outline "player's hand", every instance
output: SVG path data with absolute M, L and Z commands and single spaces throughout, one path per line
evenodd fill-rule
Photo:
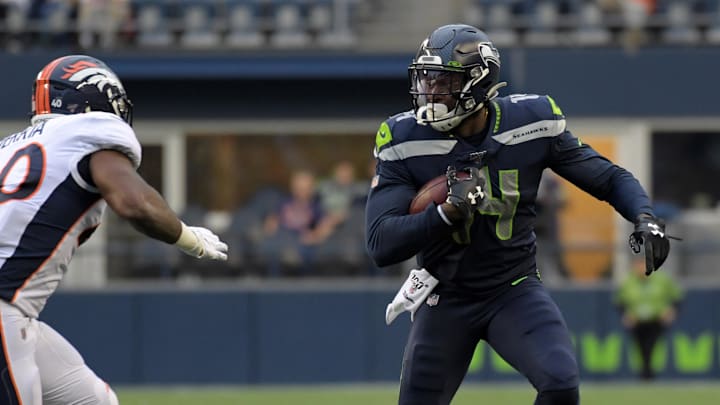
M 180 250 L 189 255 L 200 259 L 227 260 L 228 245 L 221 241 L 217 235 L 207 228 L 200 227 L 188 226 L 183 223 L 181 234 L 178 240 L 175 244 Z
M 634 231 L 629 238 L 629 243 L 631 248 L 635 254 L 639 254 L 644 246 L 646 269 L 645 273 L 648 277 L 654 271 L 658 270 L 664 262 L 669 254 L 670 246 L 668 236 L 665 232 L 665 226 L 664 221 L 647 214 L 642 214 L 636 219 Z
M 485 179 L 480 173 L 479 169 L 475 167 L 467 167 L 461 170 L 458 170 L 451 166 L 447 170 L 446 174 L 448 187 L 448 195 L 446 200 L 446 204 L 443 204 L 443 210 L 450 221 L 454 223 L 463 223 L 472 217 L 475 210 L 478 205 L 485 197 L 485 193 L 483 189 L 485 186 Z

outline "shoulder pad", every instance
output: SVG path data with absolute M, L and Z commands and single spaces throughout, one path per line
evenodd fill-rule
M 375 149 L 378 151 L 387 145 L 393 142 L 394 139 L 400 140 L 406 138 L 407 138 L 409 132 L 416 123 L 413 115 L 411 111 L 407 111 L 402 113 L 392 116 L 383 122 L 377 132 L 375 142 Z
M 71 136 L 74 141 L 83 144 L 87 154 L 104 149 L 115 150 L 124 154 L 131 160 L 136 168 L 140 166 L 142 156 L 141 147 L 132 128 L 126 122 L 116 115 L 104 112 L 90 112 L 66 116 L 68 120 L 58 121 L 63 127 L 58 128 L 63 137 Z
M 552 119 L 558 117 L 564 117 L 562 110 L 558 106 L 553 98 L 548 95 L 528 94 L 513 94 L 511 95 L 494 99 L 503 109 L 511 109 L 515 112 L 522 112 L 528 120 L 532 118 L 539 119 Z
M 561 110 L 550 96 L 533 94 L 515 94 L 494 99 L 491 104 L 495 111 L 495 120 L 493 130 L 493 138 L 497 141 L 504 144 L 516 144 L 543 137 L 555 137 L 565 132 L 566 126 L 565 118 Z
M 449 153 L 458 141 L 429 127 L 418 124 L 412 111 L 408 111 L 391 117 L 383 122 L 377 132 L 375 140 L 374 156 L 383 161 L 395 161 L 418 156 L 444 154 Z

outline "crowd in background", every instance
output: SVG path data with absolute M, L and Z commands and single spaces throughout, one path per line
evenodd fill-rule
M 88 49 L 186 48 L 195 50 L 221 48 L 252 48 L 269 43 L 280 48 L 309 46 L 315 43 L 332 46 L 347 45 L 352 41 L 348 25 L 348 10 L 352 0 L 267 2 L 251 0 L 193 0 L 187 1 L 165 0 L 0 0 L 0 41 L 6 50 L 17 52 L 30 48 L 44 48 L 60 46 L 71 48 Z
M 136 237 L 134 232 L 121 233 L 112 238 L 109 250 L 111 268 L 114 262 L 123 265 L 110 273 L 113 278 L 252 277 L 269 278 L 296 277 L 396 276 L 414 265 L 413 261 L 386 268 L 378 268 L 369 260 L 364 243 L 365 202 L 374 170 L 374 160 L 365 168 L 360 168 L 347 160 L 339 160 L 329 173 L 321 173 L 305 168 L 296 168 L 288 177 L 287 184 L 282 187 L 269 186 L 257 190 L 232 212 L 215 212 L 198 205 L 190 205 L 180 214 L 185 222 L 205 225 L 216 231 L 228 243 L 231 254 L 227 263 L 207 263 L 190 259 L 157 241 Z M 548 171 L 542 181 L 537 203 L 538 263 L 546 280 L 553 282 L 572 279 L 572 275 L 565 265 L 563 244 L 559 234 L 559 216 L 565 205 L 563 186 L 557 176 Z M 123 223 L 116 223 L 112 227 L 122 229 Z M 132 259 L 129 266 L 120 257 Z
M 188 276 L 223 277 L 340 276 L 398 275 L 403 268 L 398 266 L 378 270 L 369 260 L 364 247 L 364 211 L 365 201 L 370 185 L 369 175 L 361 172 L 351 161 L 339 160 L 330 173 L 318 173 L 301 167 L 290 174 L 285 187 L 266 187 L 258 190 L 232 212 L 212 212 L 201 206 L 189 205 L 182 213 L 183 221 L 206 225 L 217 231 L 228 244 L 231 254 L 227 263 L 208 263 L 190 260 L 169 247 L 152 240 L 136 238 L 130 239 L 116 238 L 110 249 L 111 262 L 114 255 L 135 258 L 131 267 L 123 266 L 114 277 L 152 277 L 171 278 Z M 374 163 L 367 170 L 374 170 Z
M 153 49 L 166 48 L 199 50 L 218 49 L 253 49 L 269 46 L 274 49 L 325 47 L 344 49 L 362 46 L 364 36 L 378 28 L 372 24 L 379 14 L 396 12 L 403 9 L 372 0 L 284 0 L 280 1 L 238 0 L 0 0 L 0 46 L 14 53 L 29 48 L 62 46 L 81 49 Z M 613 46 L 620 44 L 629 48 L 657 44 L 682 45 L 714 45 L 720 43 L 720 8 L 717 0 L 473 0 L 463 1 L 457 0 L 442 6 L 457 8 L 455 14 L 466 23 L 485 28 L 498 47 L 529 46 Z M 413 7 L 412 1 L 396 0 Z
M 350 6 L 366 3 L 379 12 L 387 11 L 388 4 L 371 0 L 187 0 L 0 0 L 0 48 L 15 52 L 39 48 L 68 47 L 74 49 L 159 49 L 183 47 L 188 49 L 253 48 L 268 44 L 281 48 L 304 48 L 323 44 L 348 48 L 363 37 L 358 13 L 336 13 L 338 5 Z M 358 275 L 393 274 L 393 270 L 375 268 L 368 260 L 363 243 L 363 204 L 370 176 L 350 172 L 360 169 L 339 161 L 334 176 L 298 168 L 288 175 L 288 185 L 258 190 L 232 212 L 216 213 L 202 206 L 188 205 L 182 213 L 188 222 L 212 224 L 231 245 L 230 262 L 201 274 L 225 276 L 254 275 L 265 277 L 291 275 Z M 447 3 L 463 4 L 463 21 L 484 27 L 498 47 L 528 46 L 611 45 L 620 43 L 630 48 L 657 43 L 689 45 L 720 43 L 720 0 L 468 0 Z M 110 267 L 115 266 L 114 257 L 131 257 L 134 263 L 110 273 L 122 277 L 176 277 L 186 274 L 200 274 L 202 263 L 192 263 L 153 241 L 130 240 L 110 245 Z M 558 237 L 558 216 L 565 207 L 562 192 L 551 178 L 538 197 L 538 262 L 560 280 L 569 277 L 563 246 Z M 714 249 L 714 244 L 697 256 L 709 261 L 715 257 L 705 253 Z M 337 18 L 347 18 L 339 25 Z M 705 265 L 692 267 L 713 269 Z M 689 248 L 700 245 L 685 243 Z

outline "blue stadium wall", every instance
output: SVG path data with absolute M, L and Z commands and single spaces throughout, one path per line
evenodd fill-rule
M 235 54 L 112 53 L 96 55 L 108 62 L 123 79 L 136 107 L 138 119 L 167 118 L 287 118 L 317 117 L 380 118 L 409 108 L 406 77 L 411 54 L 372 55 L 355 53 Z M 720 47 L 642 48 L 632 53 L 619 49 L 503 49 L 503 79 L 511 84 L 503 92 L 552 94 L 568 116 L 599 117 L 706 117 L 720 115 L 720 107 L 714 89 L 720 64 Z M 23 54 L 0 54 L 0 77 L 4 78 L 0 108 L 0 119 L 23 119 L 29 110 L 31 85 L 35 75 L 44 64 L 60 54 L 35 51 Z
M 284 384 L 397 381 L 404 342 L 410 322 L 405 314 L 389 327 L 384 324 L 384 311 L 387 301 L 394 296 L 394 290 L 345 288 L 295 291 L 288 288 L 268 291 L 238 290 L 151 292 L 60 293 L 51 299 L 41 318 L 56 328 L 77 347 L 91 366 L 107 381 L 118 384 Z M 637 352 L 629 342 L 611 302 L 611 291 L 605 289 L 553 290 L 553 295 L 564 313 L 574 338 L 582 374 L 586 380 L 633 378 L 638 365 Z M 720 290 L 690 290 L 680 310 L 678 320 L 656 351 L 654 360 L 661 377 L 685 379 L 720 378 Z M 512 369 L 485 345 L 481 344 L 471 365 L 467 379 L 477 381 L 522 380 Z

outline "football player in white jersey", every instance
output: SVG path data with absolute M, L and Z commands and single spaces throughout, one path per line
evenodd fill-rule
M 0 140 L 0 289 L 0 337 L 2 342 L 0 357 L 0 404 L 39 405 L 93 404 L 102 405 L 118 404 L 117 397 L 109 386 L 94 374 L 74 347 L 51 327 L 37 319 L 50 295 L 56 290 L 77 247 L 86 240 L 99 224 L 106 205 L 145 235 L 177 246 L 181 251 L 201 259 L 226 260 L 227 246 L 209 229 L 188 226 L 181 222 L 159 193 L 144 181 L 136 171 L 141 161 L 141 148 L 131 126 L 132 106 L 119 79 L 106 64 L 95 58 L 82 55 L 70 55 L 53 60 L 39 72 L 34 84 L 31 126 Z

